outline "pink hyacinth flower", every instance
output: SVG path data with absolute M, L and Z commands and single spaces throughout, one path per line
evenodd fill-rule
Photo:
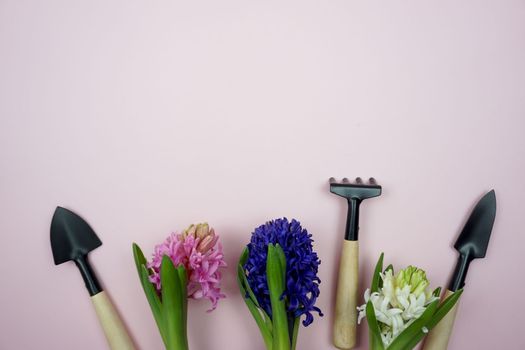
M 220 292 L 220 286 L 221 274 L 220 269 L 226 266 L 222 251 L 222 247 L 213 229 L 209 229 L 207 224 L 200 224 L 196 226 L 192 225 L 181 234 L 173 233 L 161 244 L 156 245 L 152 260 L 147 266 L 153 270 L 153 274 L 150 277 L 150 281 L 155 284 L 158 291 L 161 291 L 161 285 L 160 270 L 162 258 L 165 254 L 172 260 L 175 266 L 184 265 L 188 275 L 188 281 L 187 290 L 189 298 L 197 299 L 208 298 L 212 304 L 212 309 L 207 311 L 211 311 L 216 308 L 218 300 L 226 296 Z

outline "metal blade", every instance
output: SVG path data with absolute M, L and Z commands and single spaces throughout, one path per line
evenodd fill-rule
M 52 220 L 50 236 L 51 244 L 55 265 L 58 265 L 68 261 L 77 259 L 85 255 L 96 248 L 102 245 L 102 243 L 88 223 L 75 213 L 62 207 L 57 207 Z
M 485 257 L 495 218 L 496 212 L 496 200 L 495 191 L 493 189 L 481 198 L 473 210 L 457 240 L 454 246 L 461 254 L 467 256 L 471 259 L 476 258 L 481 258 Z

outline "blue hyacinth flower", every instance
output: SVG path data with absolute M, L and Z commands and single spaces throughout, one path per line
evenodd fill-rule
M 263 335 L 268 349 L 294 349 L 300 318 L 304 315 L 303 325 L 308 327 L 313 321 L 313 311 L 322 316 L 321 310 L 315 304 L 320 292 L 319 287 L 320 280 L 317 275 L 320 261 L 317 255 L 313 250 L 311 236 L 296 219 L 289 221 L 285 218 L 270 221 L 256 228 L 252 234 L 251 240 L 241 257 L 238 268 L 238 278 L 241 291 L 245 296 L 245 300 Z M 277 339 L 280 331 L 275 329 L 283 321 L 285 325 L 281 333 L 282 338 L 288 337 L 288 348 L 275 343 L 284 342 Z M 281 306 L 285 321 L 281 320 L 280 314 Z M 272 301 L 272 295 L 277 296 Z

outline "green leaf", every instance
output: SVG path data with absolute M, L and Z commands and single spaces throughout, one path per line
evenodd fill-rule
M 261 328 L 261 332 L 268 333 L 271 337 L 272 331 L 272 321 L 268 314 L 260 307 L 259 303 L 250 286 L 246 277 L 246 274 L 244 270 L 244 266 L 247 260 L 249 255 L 249 251 L 247 247 L 243 250 L 237 268 L 237 280 L 243 299 L 246 299 L 246 294 L 248 297 L 257 308 L 258 310 L 257 317 L 262 315 L 262 319 L 265 325 L 265 329 L 264 332 Z M 260 320 L 256 319 L 258 325 Z
M 450 310 L 458 300 L 463 291 L 461 290 L 451 295 L 439 306 L 435 310 L 424 326 L 428 329 L 428 331 L 432 330 L 438 323 Z M 420 331 L 407 343 L 407 349 L 411 349 L 415 347 L 427 334 Z M 434 303 L 437 305 L 439 302 L 437 299 Z
M 133 243 L 133 250 L 134 258 L 139 278 L 142 285 L 147 298 L 150 303 L 150 307 L 152 308 L 152 312 L 156 315 L 160 312 L 160 299 L 153 285 L 149 280 L 149 272 L 147 268 L 146 269 L 147 262 L 140 248 L 137 244 Z
M 367 321 L 369 329 L 369 348 L 372 350 L 384 350 L 384 347 L 380 332 L 379 325 L 376 318 L 375 313 L 374 307 L 371 301 L 369 300 L 366 305 L 366 313 Z M 382 255 L 380 259 L 382 261 Z
M 286 270 L 287 268 L 286 257 L 282 248 L 279 244 L 276 244 L 275 247 L 276 248 L 275 251 L 276 252 L 280 262 L 281 266 L 283 270 L 283 280 L 286 285 Z
M 440 304 L 432 318 L 426 327 L 430 330 L 436 326 L 445 316 L 452 308 L 458 301 L 463 292 L 463 289 L 460 289 L 452 294 L 448 297 Z
M 273 339 L 271 330 L 267 326 L 261 315 L 260 310 L 253 302 L 252 300 L 247 298 L 243 298 L 250 312 L 254 318 L 263 338 L 265 345 L 267 350 L 272 350 L 273 344 Z
M 160 333 L 164 343 L 167 344 L 166 334 L 164 325 L 163 321 L 162 310 L 162 304 L 159 296 L 155 287 L 149 280 L 149 273 L 144 264 L 142 267 L 141 282 L 147 299 L 151 310 Z
M 132 246 L 135 264 L 136 266 L 137 272 L 140 279 L 142 267 L 147 265 L 147 260 L 146 260 L 142 251 L 139 246 L 135 243 L 133 243 Z
M 240 265 L 244 265 L 247 261 L 249 257 L 249 251 L 248 247 L 245 247 L 242 252 L 240 257 L 239 260 L 238 264 Z
M 187 322 L 184 319 L 184 311 L 186 307 L 187 300 L 184 293 L 181 293 L 183 287 L 181 279 L 171 260 L 168 256 L 163 256 L 161 264 L 162 303 L 163 324 L 165 325 L 166 337 L 168 344 L 168 350 L 179 350 L 188 349 L 187 336 L 184 326 Z
M 148 301 L 150 302 L 150 306 L 155 317 L 161 313 L 161 301 L 157 292 L 153 284 L 149 280 L 149 273 L 144 264 L 141 269 L 141 282 Z
M 371 287 L 371 293 L 378 292 L 380 285 L 381 281 L 380 274 L 382 270 L 384 253 L 381 253 L 381 254 L 376 265 L 373 276 Z
M 282 248 L 278 245 L 269 244 L 268 249 L 267 264 L 266 268 L 268 285 L 272 310 L 273 332 L 273 350 L 290 350 L 290 341 L 285 302 L 282 298 L 283 293 L 285 290 L 285 272 L 286 266 L 282 264 L 281 256 Z
M 436 297 L 440 297 L 441 291 L 442 290 L 441 287 L 437 287 L 432 293 L 432 296 Z
M 245 248 L 241 254 L 237 268 L 237 281 L 242 297 L 254 319 L 263 337 L 267 350 L 271 350 L 272 346 L 272 322 L 269 316 L 261 309 L 257 300 L 247 280 L 245 272 L 243 267 L 247 261 L 249 253 L 248 248 Z
M 134 259 L 141 284 L 158 328 L 162 339 L 165 345 L 167 345 L 166 335 L 165 334 L 162 315 L 162 307 L 160 299 L 155 287 L 149 280 L 149 271 L 146 267 L 147 262 L 140 247 L 137 244 L 133 243 L 133 249 Z
M 257 307 L 261 307 L 260 306 L 257 299 L 254 294 L 247 280 L 243 266 L 244 266 L 248 258 L 249 252 L 247 246 L 243 251 L 239 260 L 237 271 L 238 284 L 240 285 L 243 284 L 245 289 L 248 293 L 249 296 Z M 245 295 L 247 294 L 243 294 L 243 298 Z
M 183 265 L 179 265 L 176 269 L 180 282 L 180 293 L 184 302 L 182 304 L 182 312 L 183 328 L 183 332 L 186 337 L 187 335 L 187 298 L 188 300 L 187 291 L 187 272 L 184 266 Z
M 422 331 L 423 327 L 427 327 L 427 324 L 432 317 L 436 310 L 439 302 L 439 300 L 435 300 L 435 301 L 429 304 L 426 308 L 422 315 L 411 324 L 395 338 L 393 342 L 388 346 L 388 350 L 402 350 L 411 349 L 421 341 L 426 334 Z

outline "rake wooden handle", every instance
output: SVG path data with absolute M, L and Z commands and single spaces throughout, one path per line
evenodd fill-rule
M 458 303 L 456 303 L 453 307 L 437 325 L 431 330 L 424 343 L 423 350 L 446 350 L 448 345 L 449 339 L 452 332 L 453 327 L 457 311 Z M 454 292 L 447 290 L 444 296 L 444 300 Z
M 339 270 L 336 299 L 334 327 L 333 332 L 333 337 L 334 345 L 340 349 L 351 349 L 355 346 L 356 342 L 357 310 L 358 274 L 358 266 L 359 248 L 358 241 L 354 241 L 344 240 L 342 248 Z
M 112 350 L 135 350 L 134 345 L 124 325 L 112 303 L 104 290 L 103 292 L 98 293 L 91 297 L 93 304 L 109 345 Z

